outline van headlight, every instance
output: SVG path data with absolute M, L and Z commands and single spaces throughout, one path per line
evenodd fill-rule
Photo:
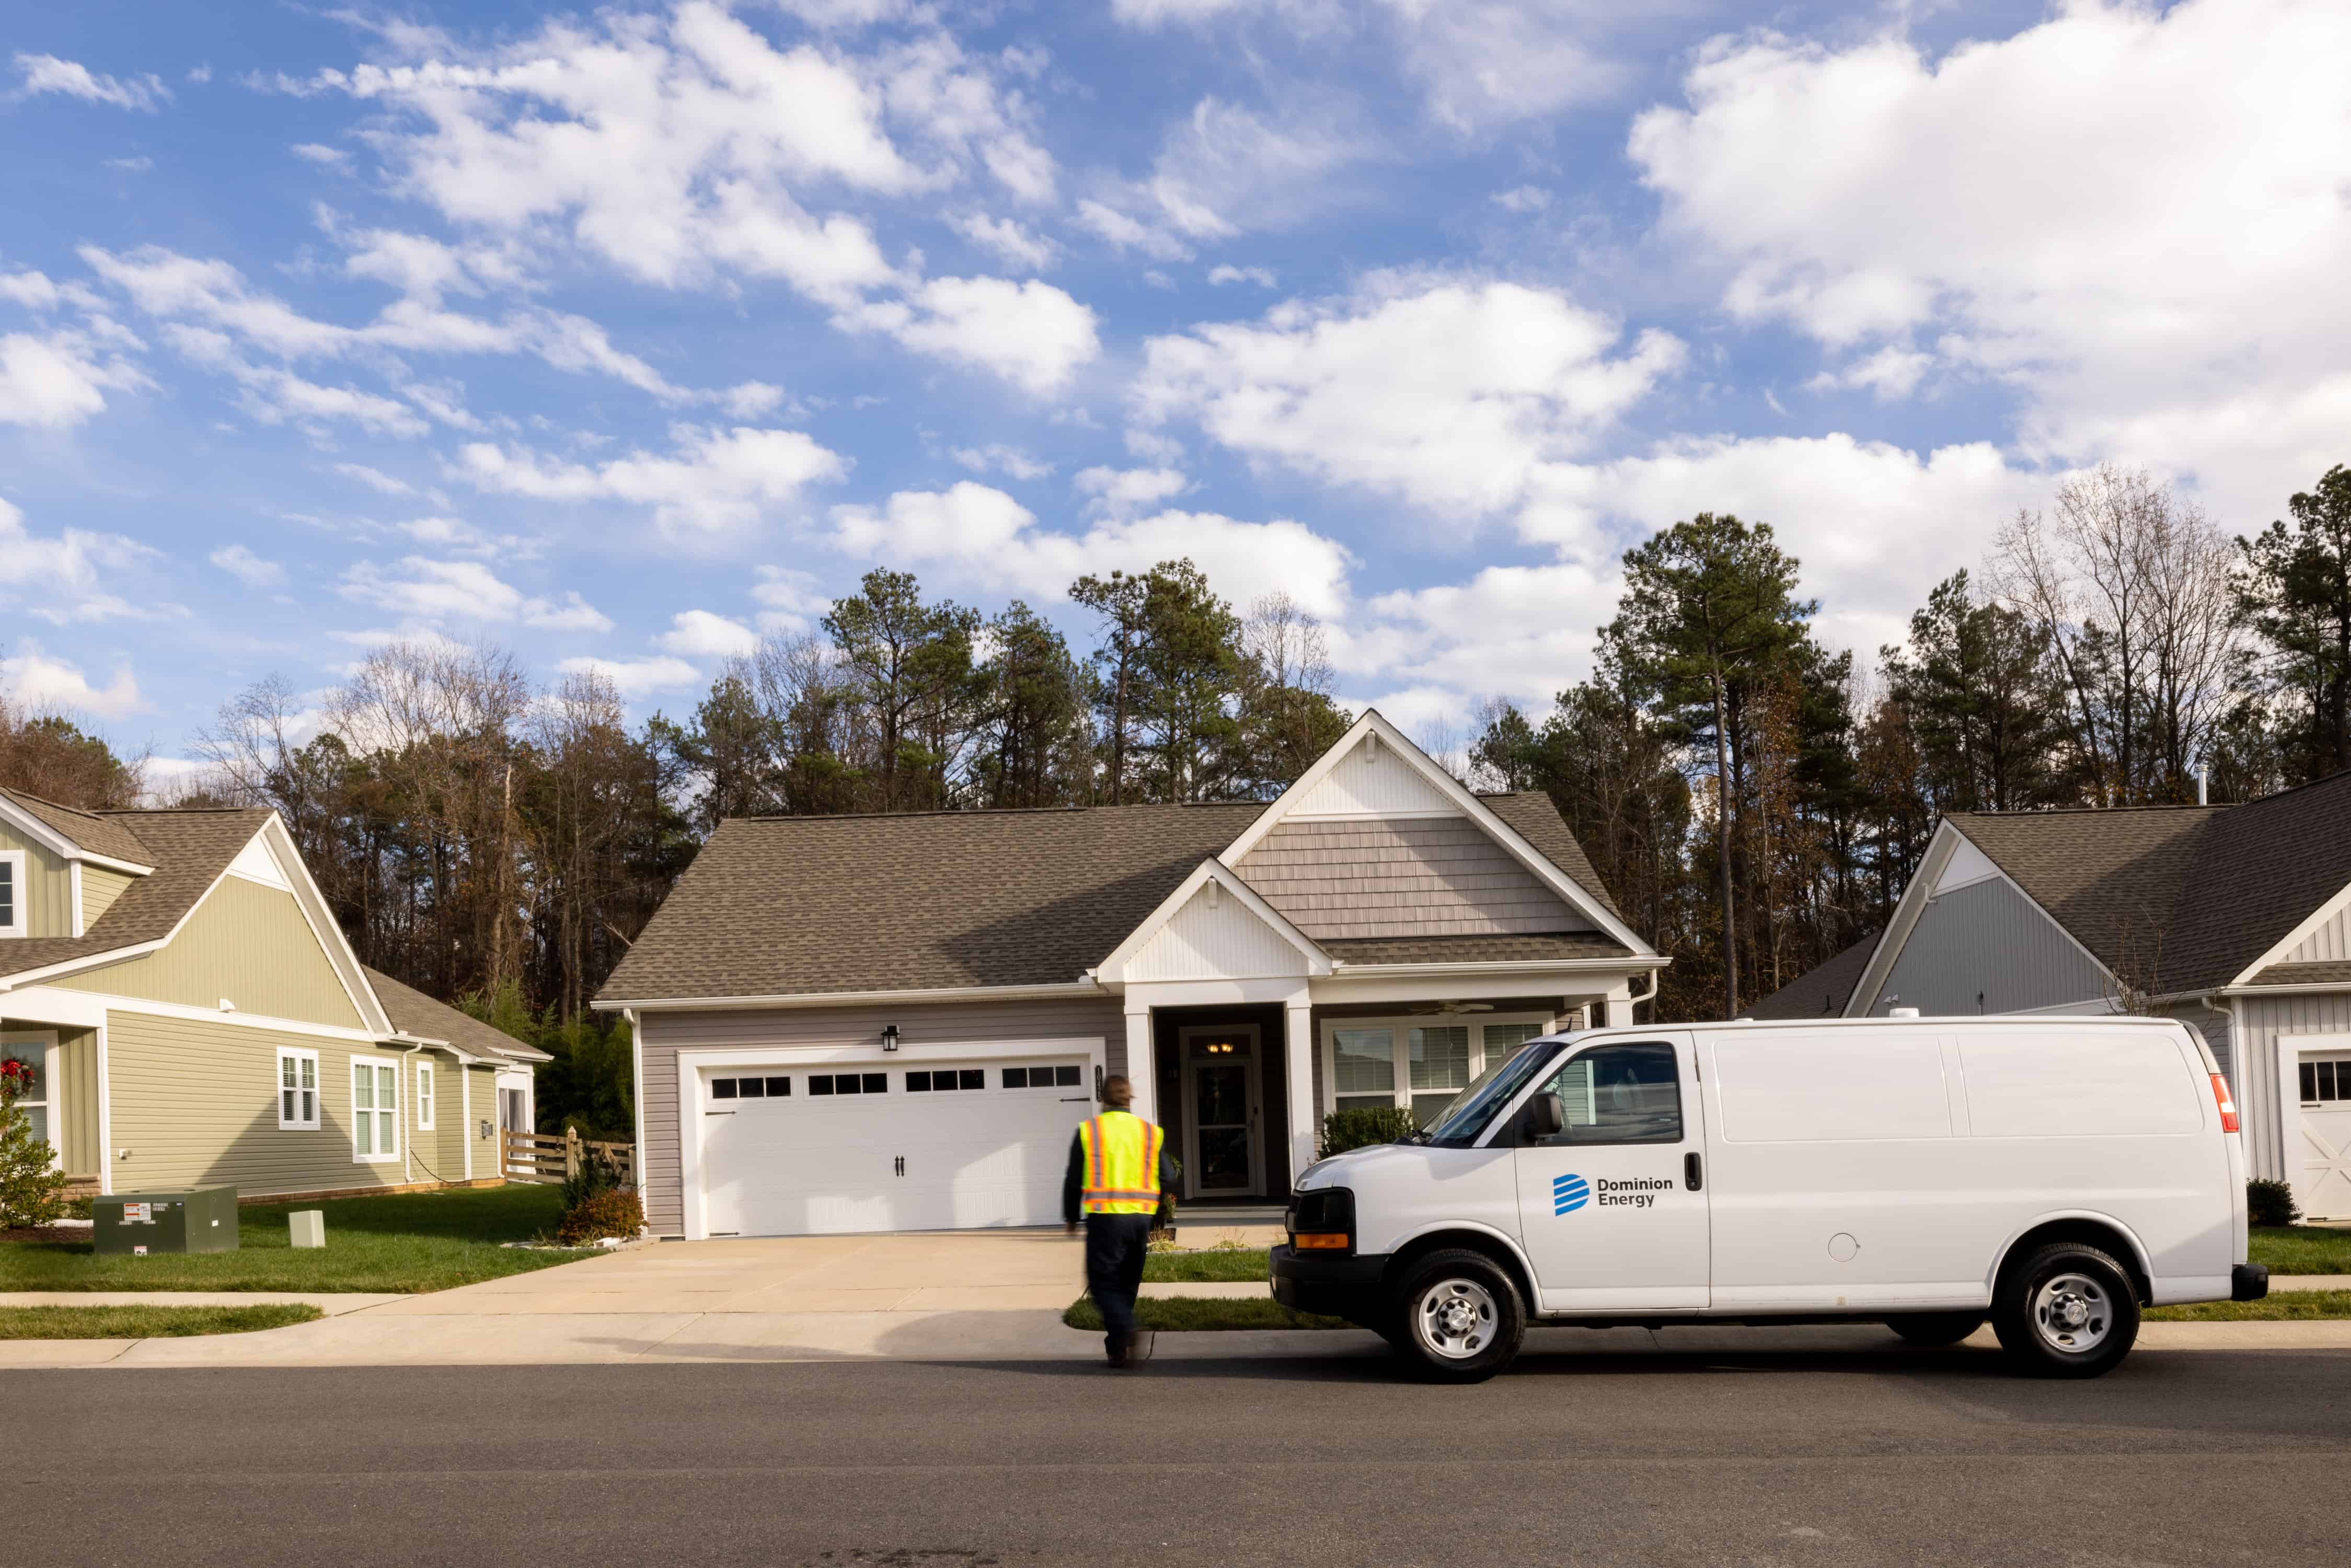
M 1297 1251 L 1323 1251 L 1352 1252 L 1354 1243 L 1354 1199 L 1351 1188 L 1333 1186 L 1299 1194 L 1286 1217 L 1292 1249 Z

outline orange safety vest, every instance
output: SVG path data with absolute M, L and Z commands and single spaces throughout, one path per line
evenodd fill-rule
M 1092 1214 L 1155 1214 L 1160 1205 L 1159 1162 L 1164 1141 L 1163 1129 L 1125 1111 L 1110 1111 L 1081 1124 L 1078 1131 L 1084 1157 L 1083 1211 Z

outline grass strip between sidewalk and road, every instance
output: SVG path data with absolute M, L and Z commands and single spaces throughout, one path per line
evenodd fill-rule
M 89 1240 L 0 1241 L 0 1291 L 258 1291 L 313 1293 L 432 1291 L 575 1261 L 588 1253 L 507 1249 L 498 1243 L 549 1235 L 561 1217 L 559 1187 L 511 1183 L 499 1186 L 243 1206 L 239 1211 L 239 1249 L 214 1253 L 96 1256 Z M 324 1211 L 326 1247 L 301 1250 L 292 1249 L 287 1215 L 304 1208 Z
M 2146 1309 L 2144 1321 L 2180 1322 L 2351 1320 L 2351 1291 L 2281 1291 L 2256 1301 L 2214 1301 Z
M 1268 1279 L 1269 1253 L 1267 1249 L 1217 1248 L 1195 1251 L 1162 1251 L 1146 1254 L 1144 1277 L 1145 1282 L 1261 1282 Z
M 0 1308 L 0 1340 L 135 1339 L 238 1333 L 276 1328 L 315 1321 L 324 1316 L 317 1306 L 298 1303 L 266 1303 L 249 1306 L 48 1306 Z
M 1144 1298 L 1137 1302 L 1136 1318 L 1139 1328 L 1161 1332 L 1203 1332 L 1254 1330 L 1337 1330 L 1355 1326 L 1341 1319 L 1298 1312 L 1270 1299 Z M 1074 1329 L 1098 1333 L 1105 1331 L 1103 1322 L 1090 1296 L 1082 1296 L 1063 1313 L 1063 1323 Z

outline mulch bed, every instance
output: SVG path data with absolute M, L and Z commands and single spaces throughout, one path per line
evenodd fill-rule
M 89 1243 L 93 1234 L 89 1228 L 43 1227 L 0 1228 L 0 1241 L 44 1243 Z

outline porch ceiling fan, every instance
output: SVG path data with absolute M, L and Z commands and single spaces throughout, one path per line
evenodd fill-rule
M 1416 1007 L 1409 1010 L 1416 1015 L 1440 1015 L 1483 1012 L 1494 1010 L 1494 1004 L 1483 1002 L 1442 1001 Z

